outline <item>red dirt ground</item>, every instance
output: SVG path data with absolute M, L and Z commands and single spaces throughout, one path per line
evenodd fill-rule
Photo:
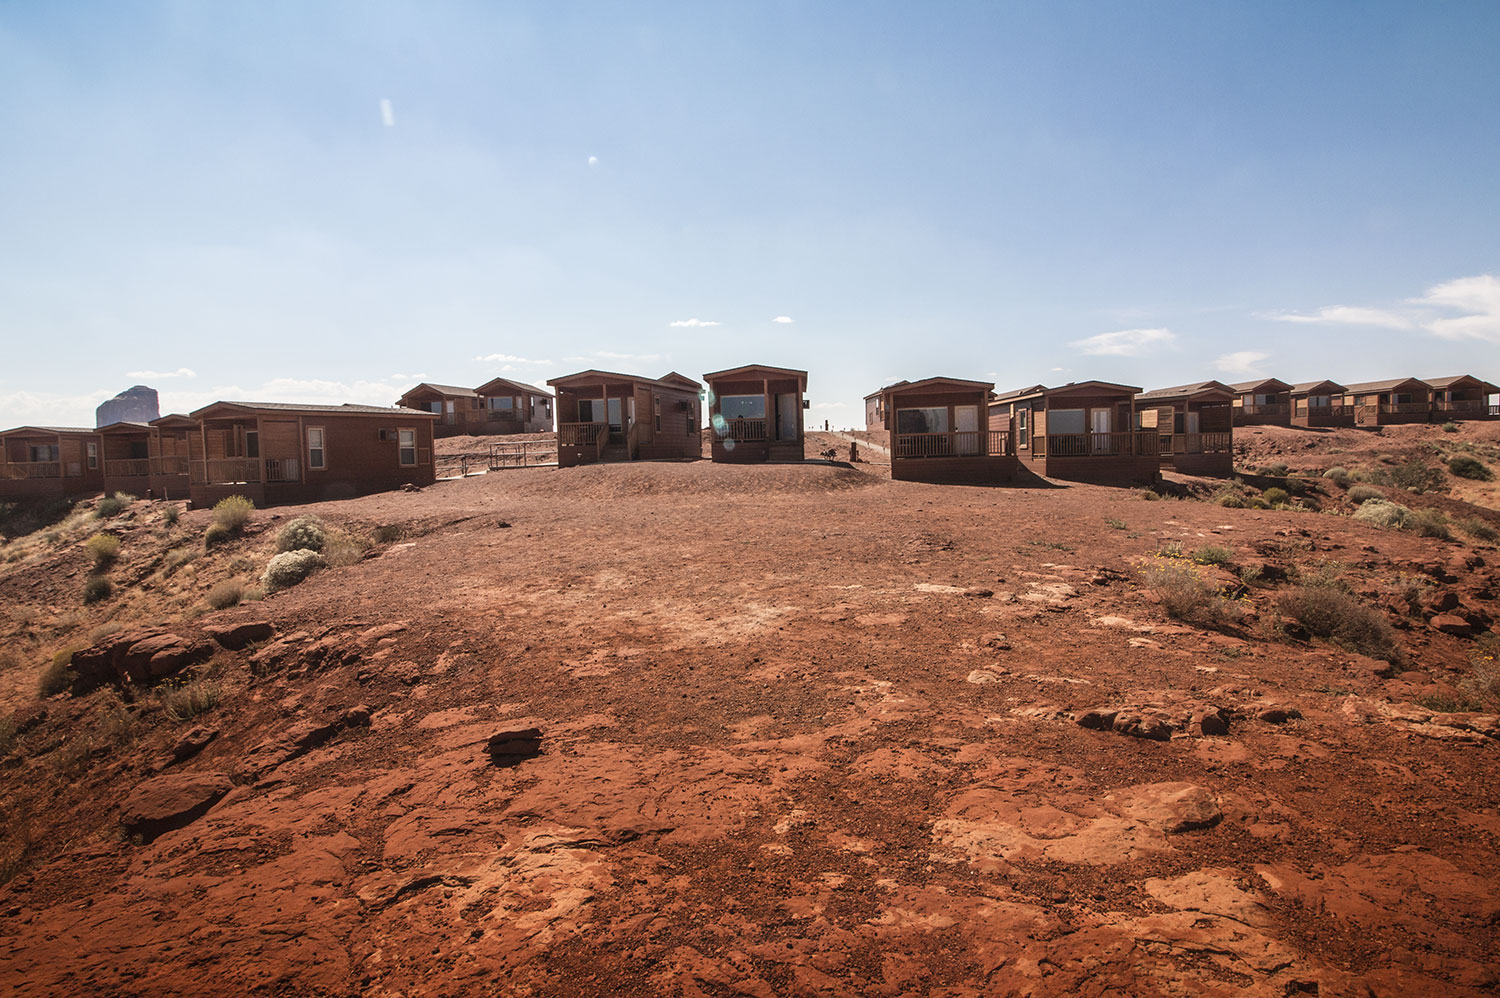
M 218 658 L 225 699 L 191 723 L 151 719 L 148 696 L 120 709 L 140 715 L 135 739 L 60 771 L 68 737 L 99 723 L 114 694 L 57 695 L 0 767 L 9 834 L 32 843 L 0 892 L 0 982 L 24 995 L 1163 995 L 1481 995 L 1497 988 L 1500 719 L 1418 706 L 1456 693 L 1475 642 L 1438 631 L 1398 596 L 1419 578 L 1424 599 L 1447 594 L 1484 629 L 1500 582 L 1496 550 L 1381 530 L 1330 513 L 1226 508 L 1108 488 L 994 489 L 894 483 L 871 470 L 827 465 L 739 467 L 690 462 L 513 471 L 338 503 L 256 513 L 257 526 L 312 512 L 338 525 L 404 524 L 406 536 L 278 595 L 171 627 L 263 620 L 276 626 L 273 642 Z M 1410 669 L 1386 679 L 1383 665 L 1329 644 L 1278 635 L 1277 586 L 1241 587 L 1232 572 L 1206 565 L 1191 570 L 1237 595 L 1248 616 L 1218 632 L 1171 621 L 1142 579 L 1172 548 L 1228 547 L 1236 564 L 1333 573 L 1395 623 Z M 121 803 L 160 773 L 227 777 L 234 787 L 202 816 L 143 845 L 120 833 Z M 31 561 L 0 569 L 0 599 L 45 607 L 62 599 Z M 1079 726 L 1086 711 L 1104 707 L 1175 727 L 1163 741 Z M 492 734 L 540 728 L 541 754 L 501 767 L 485 751 Z M 169 767 L 170 750 L 193 723 L 218 730 L 201 753 Z M 332 737 L 298 754 L 314 722 L 334 722 Z M 24 709 L 38 666 L 4 696 Z M 259 557 L 269 534 L 252 534 L 237 556 Z

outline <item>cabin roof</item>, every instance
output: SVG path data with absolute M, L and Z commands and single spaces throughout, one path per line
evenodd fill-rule
M 694 392 L 701 388 L 701 384 L 673 371 L 659 380 L 644 376 L 590 369 L 548 380 L 546 384 L 556 387 L 572 387 L 602 382 L 622 382 L 636 384 L 655 385 L 682 391 L 690 386 Z
M 987 392 L 993 391 L 993 383 L 942 376 L 934 376 L 916 381 L 902 381 L 885 387 L 877 394 L 912 391 L 937 386 L 949 386 L 967 389 L 981 389 Z
M 1071 382 L 1060 386 L 1050 387 L 1038 384 L 1027 388 L 1016 389 L 998 394 L 990 400 L 990 404 L 1001 404 L 1026 398 L 1062 394 L 1071 394 L 1088 390 L 1101 390 L 1107 394 L 1112 393 L 1133 396 L 1141 391 L 1140 386 L 1132 386 L 1096 380 L 1089 380 L 1080 382 Z
M 552 393 L 538 386 L 520 382 L 501 377 L 497 377 L 476 388 L 472 394 L 488 396 L 495 393 L 490 389 L 506 387 L 518 392 L 547 397 L 552 397 Z
M 0 432 L 0 436 L 22 433 L 39 433 L 57 435 L 92 435 L 98 432 L 97 428 L 56 426 L 23 425 Z
M 1232 384 L 1228 386 L 1238 394 L 1255 393 L 1257 389 L 1272 388 L 1276 392 L 1290 391 L 1294 386 L 1275 378 L 1265 378 L 1260 380 L 1241 382 Z
M 123 420 L 114 422 L 98 428 L 96 432 L 105 433 L 144 432 L 149 431 L 152 424 L 148 422 Z
M 154 420 L 150 421 L 150 425 L 158 427 L 169 426 L 195 426 L 197 421 L 185 414 L 177 413 L 170 413 L 161 416 Z
M 1448 389 L 1460 382 L 1469 381 L 1482 388 L 1489 388 L 1495 386 L 1475 376 L 1464 374 L 1434 378 L 1422 379 L 1424 383 L 1435 389 Z
M 1326 380 L 1298 383 L 1292 386 L 1292 394 L 1310 394 L 1316 389 L 1326 387 L 1332 390 L 1331 393 L 1341 393 L 1347 390 L 1346 386 L 1330 380 Z
M 423 382 L 404 393 L 402 397 L 404 398 L 422 389 L 427 389 L 437 394 L 458 397 L 475 397 L 477 393 L 476 389 L 466 387 Z
M 1346 391 L 1357 393 L 1363 393 L 1387 391 L 1412 384 L 1425 388 L 1431 387 L 1426 383 L 1414 377 L 1408 377 L 1350 384 L 1346 387 Z
M 710 383 L 723 380 L 730 380 L 738 376 L 777 376 L 795 378 L 801 390 L 806 391 L 808 372 L 803 370 L 776 367 L 766 365 L 752 364 L 705 374 L 703 379 Z
M 400 407 L 386 407 L 350 403 L 338 404 L 321 404 L 266 402 L 252 402 L 221 400 L 195 410 L 190 415 L 194 418 L 201 418 L 207 413 L 222 409 L 253 412 L 262 411 L 323 414 L 376 415 L 437 418 L 439 414 Z

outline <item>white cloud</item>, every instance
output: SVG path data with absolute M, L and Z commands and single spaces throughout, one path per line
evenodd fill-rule
M 1469 314 L 1457 316 L 1431 318 L 1423 326 L 1430 332 L 1445 339 L 1476 339 L 1500 344 L 1500 279 L 1492 275 L 1479 275 L 1450 281 L 1430 288 L 1424 296 L 1412 303 L 1434 308 L 1455 310 Z
M 1054 373 L 1060 373 L 1065 372 L 1066 369 L 1062 367 L 1053 367 L 1049 370 Z
M 701 320 L 696 318 L 691 318 L 684 320 L 676 320 L 669 323 L 669 327 L 686 328 L 694 328 L 715 327 L 721 324 L 716 321 Z
M 380 112 L 383 124 L 386 128 L 394 127 L 395 123 L 393 104 L 389 98 L 382 98 L 380 101 Z
M 597 156 L 591 155 L 587 159 L 588 166 L 595 169 L 599 164 L 599 160 Z
M 148 370 L 127 372 L 127 377 L 140 379 L 157 380 L 180 378 L 193 378 L 197 376 L 195 371 L 184 367 L 173 371 L 154 371 Z
M 772 318 L 771 322 L 781 324 L 789 324 L 794 322 L 793 318 L 783 315 Z
M 499 353 L 475 356 L 473 361 L 483 363 L 523 364 L 530 365 L 549 365 L 553 361 L 545 359 L 530 359 L 519 356 Z
M 1270 314 L 1265 317 L 1277 321 L 1310 324 L 1356 325 L 1395 329 L 1412 329 L 1415 324 L 1411 317 L 1389 310 L 1367 307 L 1337 305 L 1324 307 L 1310 313 L 1287 312 Z
M 1237 351 L 1222 355 L 1213 362 L 1215 369 L 1221 373 L 1228 375 L 1254 376 L 1261 373 L 1258 369 L 1260 363 L 1270 357 L 1267 353 L 1252 351 Z
M 1165 328 L 1141 328 L 1124 330 L 1100 334 L 1073 342 L 1069 345 L 1079 348 L 1084 354 L 1114 356 L 1137 356 L 1156 346 L 1169 344 L 1175 340 L 1175 335 Z

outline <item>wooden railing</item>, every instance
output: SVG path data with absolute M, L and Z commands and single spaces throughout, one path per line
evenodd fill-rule
M 637 459 L 639 451 L 640 437 L 640 423 L 636 422 L 631 424 L 627 432 L 626 444 L 628 457 L 632 461 Z
M 1345 416 L 1353 413 L 1354 407 L 1350 405 L 1325 405 L 1311 406 L 1299 403 L 1296 407 L 1295 414 L 1300 417 L 1317 416 L 1321 418 L 1329 418 L 1337 416 Z
M 104 462 L 104 472 L 107 477 L 147 477 L 150 473 L 150 458 L 143 459 L 109 459 Z
M 3 465 L 5 478 L 13 480 L 56 478 L 62 477 L 61 463 L 56 461 L 45 462 L 13 462 Z
M 730 419 L 723 420 L 723 427 L 719 432 L 720 438 L 737 441 L 762 441 L 768 439 L 768 420 L 764 418 L 743 418 Z
M 222 458 L 195 461 L 191 462 L 191 483 L 197 485 L 213 485 L 254 484 L 262 481 L 262 470 L 260 458 Z
M 150 458 L 150 473 L 154 475 L 189 475 L 189 459 L 184 456 L 160 456 Z
M 1045 455 L 1051 457 L 1077 457 L 1151 455 L 1158 453 L 1157 432 L 1153 430 L 1134 432 L 1125 432 L 1057 434 L 1046 434 Z
M 898 433 L 893 435 L 892 458 L 1009 456 L 1014 453 L 1009 431 L 997 430 L 953 431 L 938 433 Z
M 1246 404 L 1240 407 L 1242 412 L 1248 415 L 1287 415 L 1291 409 L 1287 403 L 1273 403 L 1271 404 Z
M 560 423 L 557 432 L 557 442 L 559 447 L 586 447 L 596 445 L 600 439 L 607 437 L 608 424 L 601 422 Z
M 1228 432 L 1201 432 L 1199 433 L 1178 433 L 1171 436 L 1170 453 L 1182 454 L 1228 453 L 1232 451 L 1232 434 Z
M 265 458 L 264 482 L 293 482 L 300 481 L 299 463 L 296 458 L 283 459 Z
M 1381 412 L 1388 413 L 1424 413 L 1430 410 L 1430 402 L 1409 402 L 1407 403 L 1384 403 L 1379 406 Z
M 1485 412 L 1490 408 L 1485 402 L 1478 400 L 1453 400 L 1443 401 L 1433 402 L 1433 408 L 1438 412 L 1475 413 Z

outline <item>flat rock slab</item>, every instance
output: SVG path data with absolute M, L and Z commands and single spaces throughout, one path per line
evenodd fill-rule
M 268 640 L 274 633 L 275 629 L 273 625 L 264 621 L 254 621 L 223 625 L 211 625 L 204 628 L 204 633 L 222 647 L 229 650 L 240 650 L 251 644 Z
M 214 773 L 160 775 L 138 786 L 129 796 L 122 807 L 121 822 L 128 833 L 140 836 L 143 842 L 148 842 L 169 831 L 184 827 L 199 818 L 232 789 L 233 784 L 225 775 Z
M 487 740 L 486 749 L 495 765 L 503 767 L 511 767 L 540 754 L 542 735 L 541 729 L 534 727 L 526 727 L 497 732 Z

